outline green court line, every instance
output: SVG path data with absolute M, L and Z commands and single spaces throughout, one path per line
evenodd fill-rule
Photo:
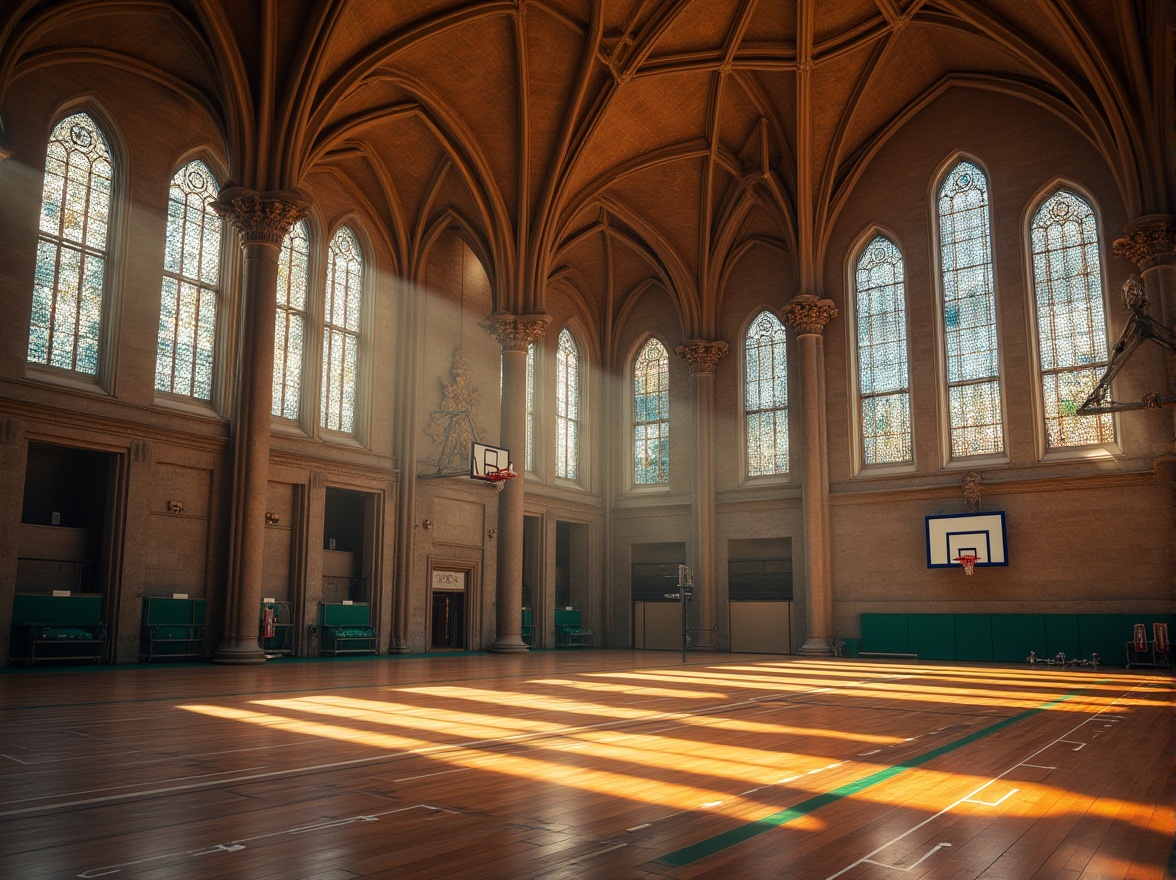
M 820 795 L 815 796 L 794 806 L 659 857 L 653 861 L 675 867 L 684 866 L 810 814 L 826 806 L 882 783 L 910 769 L 917 767 L 1053 707 L 1078 695 L 1068 694 L 1008 718 L 968 735 Z

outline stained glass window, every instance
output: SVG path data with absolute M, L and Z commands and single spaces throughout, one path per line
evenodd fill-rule
M 1098 383 L 1107 362 L 1107 344 L 1097 223 L 1092 207 L 1076 193 L 1060 189 L 1045 199 L 1034 215 L 1031 226 L 1033 272 L 1047 447 L 1076 446 L 1114 441 L 1113 419 L 1110 414 L 1079 416 L 1074 413 Z
M 76 113 L 60 121 L 51 133 L 46 158 L 28 348 L 28 361 L 92 375 L 98 372 L 103 299 L 109 255 L 108 233 L 111 215 L 113 166 L 111 152 L 103 134 L 88 114 Z
M 309 239 L 306 225 L 302 220 L 293 226 L 283 242 L 279 257 L 272 396 L 272 415 L 296 420 L 300 413 L 300 406 L 307 320 L 306 313 L 309 276 Z
M 207 400 L 211 399 L 220 272 L 221 219 L 208 205 L 218 194 L 217 182 L 205 164 L 196 160 L 182 167 L 172 179 L 169 197 L 164 270 L 161 297 L 155 386 L 157 390 Z
M 1004 450 L 1002 409 L 998 357 L 995 300 L 987 181 L 982 171 L 973 164 L 962 160 L 949 172 L 939 191 L 938 212 L 942 278 L 951 456 L 956 457 L 1000 453 Z
M 341 227 L 332 238 L 328 249 L 322 370 L 321 426 L 330 430 L 352 433 L 355 429 L 356 404 L 358 380 L 358 358 L 361 322 L 363 275 L 363 260 L 358 241 L 354 233 L 346 227 Z
M 534 427 L 535 415 L 534 411 L 535 391 L 535 371 L 536 343 L 532 342 L 528 345 L 526 360 L 526 414 L 525 437 L 525 470 L 534 471 Z
M 857 263 L 855 274 L 855 310 L 857 338 L 859 401 L 863 448 L 863 460 L 866 465 L 909 462 L 913 460 L 909 389 L 903 258 L 897 246 L 885 236 L 877 236 L 867 245 Z
M 580 359 L 577 347 L 570 331 L 565 327 L 558 336 L 556 383 L 557 411 L 557 476 L 573 480 L 578 477 L 578 443 L 580 376 Z
M 634 363 L 633 378 L 634 386 L 634 483 L 639 485 L 669 483 L 669 413 L 668 354 L 665 348 L 657 339 L 651 338 L 640 350 Z
M 769 311 L 763 311 L 751 322 L 744 340 L 745 357 L 744 400 L 748 476 L 763 476 L 788 473 L 789 466 L 787 365 L 785 328 L 781 321 Z

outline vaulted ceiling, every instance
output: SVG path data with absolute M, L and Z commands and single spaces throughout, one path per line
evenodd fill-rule
M 541 312 L 550 283 L 571 284 L 612 314 L 652 279 L 672 293 L 687 337 L 714 338 L 721 280 L 744 249 L 761 246 L 787 250 L 800 289 L 815 289 L 832 227 L 874 154 L 915 114 L 947 89 L 976 89 L 1017 96 L 1064 120 L 1103 157 L 1131 215 L 1173 211 L 1172 4 L 1165 0 L 395 0 L 9 0 L 0 11 L 0 111 L 15 81 L 46 68 L 104 66 L 149 79 L 203 108 L 218 128 L 233 180 L 256 189 L 310 191 L 327 182 L 347 192 L 378 228 L 399 274 L 419 278 L 432 235 L 459 226 L 488 268 L 500 310 Z

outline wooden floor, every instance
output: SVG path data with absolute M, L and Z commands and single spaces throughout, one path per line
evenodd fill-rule
M 246 878 L 258 880 L 607 878 L 994 878 L 1165 878 L 1173 847 L 1174 682 L 1156 670 L 1022 668 L 739 655 L 681 655 L 661 652 L 565 651 L 529 654 L 272 662 L 262 667 L 144 667 L 9 671 L 0 677 L 0 878 Z

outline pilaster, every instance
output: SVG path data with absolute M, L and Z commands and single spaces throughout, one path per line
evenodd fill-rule
M 22 513 L 27 451 L 24 420 L 11 416 L 0 416 L 0 666 L 8 664 L 12 609 L 17 577 L 20 525 Z
M 829 487 L 826 434 L 823 335 L 825 328 L 839 313 L 832 301 L 809 294 L 798 294 L 782 311 L 782 317 L 797 339 L 800 386 L 802 441 L 801 481 L 803 496 L 806 602 L 806 640 L 798 650 L 800 654 L 827 655 L 832 653 L 833 630 L 830 537 Z
M 521 637 L 522 599 L 524 499 L 524 477 L 505 481 L 499 497 L 498 518 L 498 566 L 496 582 L 496 638 L 489 650 L 498 653 L 519 653 L 527 651 L 528 647 Z M 502 363 L 502 378 L 500 444 L 506 448 L 521 472 L 526 430 L 526 354 L 529 344 L 542 336 L 551 320 L 550 316 L 541 314 L 519 316 L 500 312 L 490 316 L 479 325 L 500 344 Z
M 226 186 L 212 207 L 239 231 L 242 253 L 242 292 L 244 305 L 233 418 L 234 462 L 230 562 L 227 596 L 228 608 L 224 638 L 212 657 L 217 663 L 246 664 L 266 662 L 258 640 L 265 538 L 265 513 L 268 485 L 274 339 L 279 255 L 281 243 L 295 222 L 307 215 L 307 207 L 293 192 L 262 193 L 242 187 Z
M 718 647 L 717 627 L 718 615 L 716 586 L 717 580 L 717 497 L 715 475 L 715 398 L 714 379 L 718 363 L 728 352 L 727 344 L 720 341 L 688 340 L 674 351 L 688 365 L 691 377 L 695 438 L 695 459 L 693 471 L 693 515 L 694 549 L 693 558 L 695 599 L 701 633 L 698 642 L 701 647 Z

